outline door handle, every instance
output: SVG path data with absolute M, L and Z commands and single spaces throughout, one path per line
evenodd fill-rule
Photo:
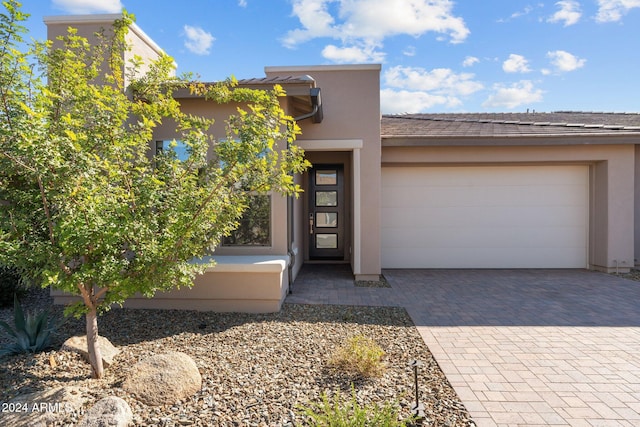
M 315 214 L 311 213 L 309 215 L 309 234 L 314 234 L 313 225 L 314 227 L 314 215 Z

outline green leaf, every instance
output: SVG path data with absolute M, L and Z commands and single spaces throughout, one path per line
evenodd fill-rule
M 31 343 L 28 335 L 23 331 L 17 331 L 16 344 L 19 348 L 23 350 L 23 352 L 31 352 Z
M 22 352 L 20 347 L 16 344 L 11 344 L 0 349 L 0 357 L 9 355 L 18 354 Z
M 17 338 L 17 334 L 16 333 L 6 322 L 2 321 L 0 321 L 0 326 L 2 326 L 12 337 Z
M 43 310 L 37 315 L 35 323 L 35 329 L 34 333 L 36 336 L 45 331 L 46 331 L 48 320 L 48 316 L 49 314 L 47 310 Z
M 45 330 L 38 334 L 34 347 L 34 351 L 38 351 L 43 349 L 47 347 L 49 343 L 50 337 L 50 332 L 47 330 Z
M 22 308 L 18 300 L 17 295 L 14 294 L 14 323 L 16 332 L 19 333 L 25 330 L 25 316 Z
M 77 141 L 77 135 L 73 131 L 69 129 L 65 129 L 64 131 L 67 136 L 70 140 L 74 142 Z

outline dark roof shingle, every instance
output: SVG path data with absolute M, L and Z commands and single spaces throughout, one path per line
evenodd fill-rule
M 381 126 L 382 138 L 392 138 L 423 137 L 427 138 L 444 137 L 500 137 L 573 135 L 586 134 L 590 135 L 601 134 L 640 134 L 640 113 L 599 113 L 577 112 L 554 112 L 550 113 L 459 113 L 383 115 Z

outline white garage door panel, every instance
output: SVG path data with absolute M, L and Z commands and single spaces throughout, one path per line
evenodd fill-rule
M 415 208 L 420 207 L 448 207 L 458 206 L 462 207 L 483 205 L 488 198 L 494 201 L 492 206 L 538 206 L 542 203 L 546 205 L 569 206 L 581 206 L 584 200 L 584 196 L 579 190 L 585 185 L 566 185 L 558 184 L 554 186 L 546 185 L 527 185 L 524 193 L 523 186 L 505 185 L 489 187 L 472 187 L 468 186 L 460 187 L 447 187 L 387 186 L 387 188 L 399 188 L 400 192 L 389 193 L 385 201 L 386 205 L 394 208 L 407 207 Z M 408 200 L 406 192 L 412 190 L 413 197 Z M 550 187 L 554 188 L 554 192 L 549 192 Z
M 573 240 L 576 233 L 574 228 L 567 227 L 563 228 L 531 229 L 520 228 L 510 230 L 503 228 L 489 227 L 481 229 L 463 228 L 425 228 L 413 231 L 404 229 L 385 229 L 382 238 L 389 248 L 410 249 L 420 250 L 426 247 L 423 243 L 427 240 L 431 243 L 429 247 L 438 249 L 449 248 L 476 248 L 481 250 L 491 248 L 510 248 L 514 249 L 529 248 L 542 250 L 553 248 L 573 248 L 577 250 L 586 247 L 586 239 Z
M 386 266 L 382 268 L 450 268 L 455 269 L 464 268 L 583 268 L 581 267 L 568 267 L 567 264 L 584 266 L 584 256 L 574 256 L 573 259 L 567 257 L 565 249 L 546 249 L 543 253 L 536 249 L 512 249 L 506 252 L 501 249 L 484 249 L 480 251 L 469 249 L 448 249 L 433 249 L 422 252 L 415 251 L 409 252 L 396 250 L 392 250 L 385 254 L 385 263 L 394 267 Z M 532 259 L 536 262 L 529 262 L 523 267 L 522 259 Z M 466 261 L 462 265 L 458 258 L 462 258 Z M 416 267 L 420 264 L 424 267 Z
M 506 166 L 502 167 L 429 167 L 383 168 L 382 191 L 382 268 L 585 268 L 587 263 L 588 195 L 588 168 L 584 166 Z
M 521 228 L 526 226 L 533 227 L 559 227 L 563 226 L 580 227 L 586 226 L 586 218 L 576 218 L 577 209 L 573 207 L 556 207 L 542 211 L 528 207 L 521 208 L 507 207 L 470 207 L 451 209 L 406 208 L 396 209 L 391 208 L 382 210 L 382 224 L 390 224 L 385 221 L 395 221 L 396 227 L 405 228 L 404 224 L 418 225 L 417 228 L 430 227 L 447 227 L 454 223 L 456 227 L 483 227 L 502 226 L 507 227 L 516 217 L 520 223 L 517 228 Z M 470 215 L 470 208 L 474 213 Z

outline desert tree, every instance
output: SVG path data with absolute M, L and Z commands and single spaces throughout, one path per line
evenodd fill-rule
M 192 286 L 194 277 L 210 265 L 199 261 L 236 228 L 252 193 L 271 191 L 291 195 L 301 190 L 292 177 L 309 166 L 294 140 L 300 129 L 279 105 L 284 92 L 279 86 L 269 91 L 239 88 L 234 79 L 211 85 L 198 84 L 185 77 L 174 77 L 174 62 L 168 55 L 143 66 L 140 57 L 125 63 L 126 35 L 134 17 L 125 12 L 108 30 L 97 33 L 91 42 L 72 29 L 54 42 L 24 42 L 26 16 L 16 0 L 7 0 L 0 21 L 0 263 L 18 268 L 43 287 L 50 287 L 78 297 L 78 302 L 66 308 L 66 315 L 86 316 L 87 340 L 93 376 L 99 378 L 104 374 L 98 340 L 98 315 L 137 293 L 151 298 L 158 291 Z M 214 103 L 232 103 L 239 106 L 232 116 L 216 118 L 225 122 L 226 137 L 213 140 L 208 131 L 214 120 L 184 113 L 173 95 L 176 90 L 188 90 Z M 154 129 L 161 123 L 173 123 L 188 154 L 188 159 L 179 159 L 172 149 L 157 153 L 151 147 Z

